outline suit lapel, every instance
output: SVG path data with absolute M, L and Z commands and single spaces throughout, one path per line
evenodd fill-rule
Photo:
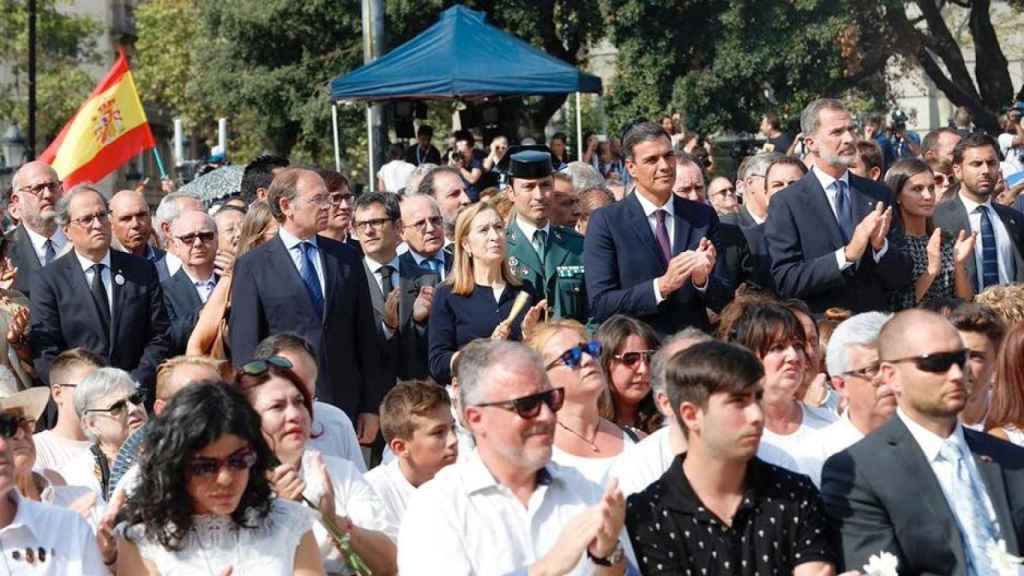
M 331 303 L 335 295 L 339 288 L 338 282 L 342 277 L 339 263 L 332 252 L 328 251 L 322 242 L 318 238 L 318 251 L 324 273 L 324 317 L 321 321 L 326 322 Z M 360 261 L 362 259 L 360 251 Z
M 684 215 L 686 203 L 680 198 L 673 194 L 673 218 L 674 222 L 673 243 L 673 247 L 672 252 L 673 256 L 685 251 L 689 245 L 691 227 L 688 219 Z
M 87 294 L 89 302 L 93 304 L 92 306 L 86 306 L 94 317 L 95 326 L 103 326 L 103 319 L 92 295 L 91 288 L 83 270 L 73 251 L 51 265 L 62 266 L 66 267 L 63 275 L 69 279 L 73 292 L 80 294 Z M 107 347 L 105 354 L 109 360 L 111 344 L 111 334 L 108 332 L 105 336 L 105 340 Z
M 17 240 L 16 244 L 24 248 L 23 258 L 28 264 L 30 270 L 35 271 L 39 270 L 42 266 L 34 247 L 31 238 L 28 233 L 23 224 L 18 227 L 16 234 Z M 70 245 L 70 241 L 65 244 Z
M 282 239 L 278 236 L 270 241 L 269 258 L 273 261 L 270 269 L 279 271 L 279 280 L 285 284 L 289 283 L 293 285 L 287 288 L 282 286 L 283 290 L 289 293 L 296 293 L 301 294 L 305 297 L 299 299 L 298 305 L 306 307 L 311 314 L 315 315 L 314 309 L 304 282 Z M 329 258 L 323 258 L 321 249 L 321 260 L 324 265 L 325 281 L 329 276 L 326 262 Z M 325 310 L 327 310 L 328 301 L 325 295 Z
M 116 335 L 125 296 L 126 283 L 123 271 L 124 263 L 120 253 L 111 250 L 110 254 L 111 260 L 111 288 L 113 292 L 112 299 L 113 305 L 111 311 L 111 336 Z M 110 341 L 116 341 L 116 337 Z M 121 283 L 117 282 L 120 277 Z
M 1013 553 L 1019 553 L 1017 537 L 1010 511 L 1004 477 L 1001 466 L 995 462 L 984 445 L 973 440 L 975 435 L 964 429 L 965 438 L 973 456 L 977 468 L 984 482 L 990 499 L 996 514 L 996 518 L 1000 528 L 1001 537 L 1007 541 L 1007 551 Z
M 642 206 L 636 196 L 638 192 L 634 191 L 624 199 L 626 213 L 629 221 L 628 226 L 639 242 L 641 246 L 645 246 L 658 261 L 662 263 L 663 268 L 667 268 L 667 262 L 664 261 L 664 257 L 651 228 Z
M 862 182 L 860 178 L 850 172 L 849 176 L 850 190 L 851 191 L 850 198 L 852 205 L 853 224 L 855 228 L 874 208 L 871 197 L 861 191 Z
M 385 311 L 385 298 L 377 282 L 377 275 L 373 273 L 364 261 L 363 264 L 363 269 L 366 275 L 373 307 L 375 312 L 379 318 L 383 318 Z

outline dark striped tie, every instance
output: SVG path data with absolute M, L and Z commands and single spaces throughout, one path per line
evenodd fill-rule
M 982 290 L 989 286 L 999 284 L 998 257 L 994 228 L 989 216 L 989 207 L 980 205 L 977 209 L 980 213 L 981 242 L 982 250 Z

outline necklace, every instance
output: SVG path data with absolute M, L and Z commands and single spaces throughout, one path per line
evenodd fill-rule
M 592 439 L 588 439 L 578 432 L 567 426 L 559 420 L 556 421 L 558 425 L 565 430 L 578 437 L 589 445 L 594 453 L 598 453 L 600 451 L 598 447 L 594 442 L 599 431 L 600 423 L 598 425 L 595 429 L 594 434 Z
M 209 558 L 207 548 L 214 549 L 216 538 L 213 533 L 217 531 L 228 532 L 235 536 L 235 542 L 233 548 L 234 562 L 229 566 L 236 570 L 240 564 L 240 559 L 239 550 L 241 543 L 241 532 L 238 527 L 229 525 L 220 518 L 214 517 L 204 518 L 200 516 L 197 520 L 205 523 L 204 526 L 198 524 L 194 524 L 193 528 L 200 555 L 210 575 L 214 576 L 219 573 L 214 571 Z M 204 543 L 201 533 L 205 527 L 210 530 L 209 547 Z M 216 526 L 219 522 L 221 526 Z

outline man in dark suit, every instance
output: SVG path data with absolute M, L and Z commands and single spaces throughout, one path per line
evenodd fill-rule
M 438 203 L 432 195 L 427 194 L 414 193 L 402 197 L 400 206 L 402 219 L 402 237 L 409 249 L 399 257 L 402 267 L 417 267 L 436 275 L 442 280 L 446 279 L 453 262 L 452 253 L 443 249 L 445 244 L 445 223 Z
M 258 343 L 268 335 L 290 330 L 309 341 L 316 349 L 320 366 L 317 388 L 319 398 L 344 410 L 356 424 L 360 441 L 367 445 L 378 435 L 378 407 L 386 388 L 380 365 L 380 353 L 376 346 L 373 311 L 362 263 L 356 251 L 334 240 L 316 236 L 326 227 L 330 201 L 323 180 L 313 171 L 289 168 L 276 175 L 268 193 L 268 203 L 279 224 L 278 236 L 244 255 L 234 265 L 229 339 L 233 362 L 238 368 L 250 360 Z
M 174 243 L 176 252 L 181 257 L 182 265 L 176 274 L 162 283 L 164 301 L 170 324 L 170 334 L 174 355 L 184 354 L 190 337 L 203 307 L 215 288 L 219 279 L 214 270 L 218 244 L 217 229 L 213 218 L 201 211 L 189 211 L 181 214 L 172 224 L 170 242 Z
M 603 207 L 591 215 L 584 244 L 584 262 L 591 313 L 597 323 L 616 313 L 631 315 L 650 324 L 661 334 L 671 334 L 685 327 L 709 328 L 706 306 L 719 311 L 731 298 L 733 289 L 716 255 L 720 247 L 718 217 L 710 207 L 675 196 L 671 190 L 675 181 L 676 159 L 669 137 L 659 125 L 645 121 L 629 129 L 623 140 L 626 167 L 636 184 L 635 190 L 620 202 Z
M 1024 282 L 1024 216 L 1015 210 L 992 201 L 994 189 L 999 176 L 1000 164 L 996 143 L 990 136 L 977 132 L 961 140 L 953 149 L 954 173 L 961 184 L 957 196 L 936 206 L 933 223 L 955 239 L 961 230 L 976 233 L 975 257 L 967 260 L 967 271 L 977 293 L 992 285 Z
M 897 556 L 900 575 L 938 574 L 960 576 L 995 574 L 985 549 L 1003 539 L 1008 553 L 1020 556 L 1024 522 L 1024 449 L 963 426 L 957 420 L 970 391 L 964 369 L 967 353 L 957 329 L 940 315 L 920 309 L 900 313 L 884 325 L 879 340 L 880 378 L 898 397 L 897 415 L 856 444 L 826 460 L 822 476 L 822 493 L 828 514 L 839 529 L 846 569 L 859 569 L 873 555 L 885 551 Z
M 68 247 L 67 239 L 55 220 L 55 205 L 64 196 L 64 190 L 57 174 L 50 165 L 43 162 L 35 161 L 23 165 L 15 174 L 12 180 L 12 205 L 16 206 L 21 224 L 6 234 L 7 255 L 17 271 L 12 288 L 29 296 L 33 277 L 45 265 L 57 259 Z
M 46 379 L 51 363 L 60 352 L 75 347 L 85 348 L 103 357 L 110 365 L 130 372 L 146 394 L 148 403 L 153 402 L 156 368 L 170 353 L 167 318 L 157 274 L 153 264 L 143 259 L 110 249 L 111 229 L 107 204 L 100 192 L 88 187 L 79 187 L 58 202 L 57 219 L 73 246 L 71 251 L 34 275 L 32 284 L 30 341 L 36 373 Z
M 382 365 L 387 373 L 389 388 L 398 379 L 424 378 L 428 376 L 426 326 L 429 315 L 434 286 L 439 282 L 438 276 L 415 265 L 403 264 L 396 253 L 402 227 L 401 212 L 397 195 L 389 193 L 368 193 L 359 197 L 354 206 L 353 228 L 364 248 L 363 262 L 373 306 L 378 346 L 384 355 Z
M 721 222 L 737 225 L 743 228 L 749 228 L 765 222 L 768 210 L 768 199 L 766 177 L 768 169 L 775 160 L 783 156 L 777 152 L 763 152 L 745 158 L 739 167 L 737 174 L 737 184 L 742 190 L 743 203 L 737 213 L 722 215 Z
M 121 190 L 110 199 L 111 223 L 116 246 L 128 253 L 146 259 L 155 264 L 164 257 L 164 250 L 152 247 L 149 243 L 153 232 L 152 220 L 149 207 L 142 193 L 134 190 Z
M 912 266 L 908 256 L 902 253 L 889 241 L 898 232 L 891 230 L 892 210 L 892 194 L 883 186 L 851 174 L 849 168 L 855 161 L 856 152 L 852 119 L 840 101 L 821 98 L 808 105 L 802 113 L 801 120 L 806 145 L 813 153 L 814 164 L 810 172 L 794 184 L 772 196 L 765 225 L 765 234 L 773 277 L 780 296 L 787 298 L 801 298 L 816 313 L 831 307 L 841 307 L 857 312 L 889 309 L 889 291 L 901 289 L 911 281 Z
M 161 283 L 177 273 L 181 266 L 181 260 L 173 251 L 174 244 L 171 240 L 171 227 L 175 219 L 181 214 L 187 211 L 205 211 L 201 200 L 195 195 L 189 192 L 175 191 L 164 196 L 158 206 L 155 217 L 156 229 L 167 250 L 162 257 L 155 263 Z

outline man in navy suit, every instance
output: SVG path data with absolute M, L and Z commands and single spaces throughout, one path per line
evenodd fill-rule
M 731 299 L 733 288 L 717 255 L 720 248 L 718 217 L 711 207 L 675 196 L 672 190 L 676 175 L 676 158 L 668 134 L 657 124 L 643 121 L 629 129 L 623 139 L 626 167 L 636 184 L 635 190 L 620 202 L 601 208 L 591 215 L 584 243 L 584 261 L 586 285 L 592 315 L 597 323 L 619 312 L 646 321 L 662 334 L 671 334 L 687 326 L 709 329 L 706 307 L 719 310 Z
M 57 203 L 57 218 L 74 249 L 36 273 L 32 279 L 30 340 L 36 373 L 46 380 L 51 362 L 62 352 L 73 347 L 83 347 L 103 357 L 110 365 L 130 372 L 147 396 L 147 402 L 153 402 L 156 368 L 170 353 L 168 323 L 156 270 L 153 264 L 144 259 L 110 249 L 112 233 L 107 202 L 99 192 L 89 187 L 78 187 Z
M 830 307 L 839 307 L 858 312 L 888 309 L 889 293 L 910 283 L 913 266 L 908 256 L 897 250 L 889 240 L 897 231 L 891 230 L 892 212 L 892 197 L 887 188 L 851 173 L 849 168 L 856 160 L 855 137 L 851 117 L 841 102 L 831 99 L 819 99 L 808 105 L 800 116 L 805 144 L 812 153 L 813 165 L 809 173 L 792 185 L 772 196 L 765 225 L 765 238 L 776 288 L 782 297 L 803 299 L 814 312 L 821 312 Z
M 279 225 L 278 236 L 246 254 L 234 264 L 229 340 L 233 361 L 238 368 L 250 360 L 257 344 L 267 336 L 287 331 L 294 332 L 309 341 L 316 350 L 320 366 L 317 388 L 318 398 L 343 409 L 356 424 L 360 443 L 369 444 L 376 438 L 379 425 L 378 408 L 387 385 L 380 366 L 381 357 L 376 345 L 373 310 L 362 260 L 351 247 L 316 234 L 326 228 L 330 201 L 323 179 L 313 171 L 289 167 L 274 177 L 266 199 Z
M 403 267 L 416 267 L 437 275 L 443 282 L 451 268 L 453 259 L 451 253 L 443 250 L 445 242 L 445 224 L 438 202 L 432 195 L 417 193 L 403 196 L 401 202 L 402 238 L 410 249 L 399 257 Z
M 171 340 L 175 355 L 184 354 L 191 334 L 195 326 L 202 308 L 212 293 L 219 279 L 214 270 L 218 244 L 217 228 L 213 218 L 201 211 L 188 211 L 181 214 L 172 224 L 169 242 L 173 243 L 182 263 L 181 268 L 170 278 L 162 282 L 165 305 L 171 327 Z

